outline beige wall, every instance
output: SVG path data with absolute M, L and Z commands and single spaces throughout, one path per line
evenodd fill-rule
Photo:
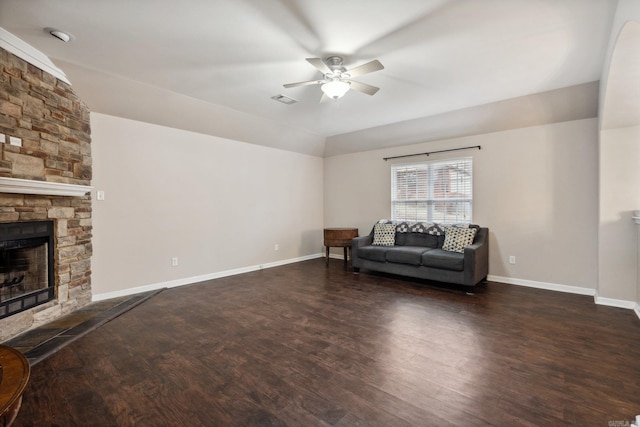
M 630 301 L 637 301 L 637 252 L 638 242 L 637 225 L 632 221 L 633 211 L 640 210 L 640 140 L 640 126 L 600 131 L 600 213 L 599 252 L 599 280 L 598 293 L 599 297 Z
M 321 227 L 356 226 L 365 235 L 376 220 L 390 216 L 390 164 L 381 157 L 481 144 L 482 149 L 434 155 L 430 159 L 470 156 L 474 158 L 474 221 L 491 229 L 490 275 L 514 279 L 595 289 L 597 277 L 597 147 L 597 119 L 590 119 L 332 157 L 324 159 L 98 114 L 92 114 L 95 189 L 105 191 L 105 201 L 96 201 L 94 190 L 94 233 L 93 288 L 97 295 L 318 254 L 322 247 Z M 179 257 L 179 267 L 171 267 L 171 257 Z M 517 264 L 509 265 L 507 256 L 516 255 Z
M 99 114 L 91 113 L 94 166 L 93 187 L 105 191 L 105 201 L 98 201 L 93 191 L 94 224 L 93 295 L 106 293 L 293 259 L 320 253 L 322 249 L 323 202 L 322 197 L 322 162 L 321 158 Z M 179 265 L 172 268 L 170 259 L 178 256 Z
M 377 219 L 390 217 L 390 162 L 382 161 L 383 157 L 468 146 L 481 145 L 482 149 L 439 154 L 394 161 L 402 162 L 472 156 L 474 160 L 474 222 L 490 228 L 490 275 L 520 280 L 595 289 L 597 284 L 597 254 L 598 196 L 597 118 L 527 128 L 327 158 L 324 166 L 325 226 L 358 226 L 361 234 L 368 233 Z M 509 255 L 516 255 L 516 265 L 507 264 Z

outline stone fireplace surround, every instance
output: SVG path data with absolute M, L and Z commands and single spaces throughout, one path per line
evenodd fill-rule
M 55 297 L 53 301 L 0 320 L 0 341 L 6 340 L 26 330 L 50 321 L 91 302 L 91 272 L 92 236 L 90 183 L 92 170 L 89 110 L 77 96 L 70 85 L 0 47 L 0 133 L 5 137 L 0 136 L 0 222 L 52 220 L 54 224 Z M 18 138 L 22 146 L 14 145 Z M 15 185 L 27 187 L 15 189 Z

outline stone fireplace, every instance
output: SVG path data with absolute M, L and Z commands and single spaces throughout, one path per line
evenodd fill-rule
M 52 320 L 90 302 L 91 298 L 91 212 L 91 148 L 89 110 L 75 93 L 70 84 L 0 47 L 0 341 L 6 340 L 24 331 Z M 33 268 L 35 263 L 44 259 L 45 267 Z M 20 227 L 26 229 L 24 237 L 16 236 Z M 31 230 L 37 235 L 34 239 L 24 238 Z M 40 236 L 42 227 L 47 228 L 47 237 Z

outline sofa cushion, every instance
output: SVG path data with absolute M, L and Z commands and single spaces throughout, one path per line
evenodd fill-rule
M 464 267 L 464 254 L 455 252 L 447 251 L 440 249 L 427 250 L 422 255 L 422 265 L 428 267 L 459 271 L 463 271 Z
M 372 261 L 382 262 L 386 262 L 386 255 L 385 257 L 386 251 L 391 247 L 381 246 L 364 246 L 357 249 L 358 257 L 364 259 Z
M 445 229 L 445 239 L 442 248 L 443 250 L 448 251 L 463 253 L 465 247 L 470 246 L 473 242 L 477 229 L 473 228 L 447 227 Z
M 430 249 L 420 246 L 395 246 L 387 249 L 386 254 L 386 260 L 390 262 L 394 262 L 398 263 L 414 265 L 418 266 L 421 265 L 422 259 L 422 254 Z
M 387 224 L 377 223 L 374 227 L 374 231 L 373 246 L 392 246 L 395 244 L 395 240 L 396 228 L 395 224 Z
M 417 233 L 409 232 L 407 233 L 396 233 L 396 239 L 395 244 L 398 246 L 420 246 L 428 248 L 437 248 L 439 236 L 422 233 Z

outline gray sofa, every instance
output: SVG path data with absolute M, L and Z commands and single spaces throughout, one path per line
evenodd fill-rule
M 474 225 L 468 226 L 477 230 L 472 244 L 461 249 L 463 253 L 454 252 L 442 249 L 445 238 L 445 227 L 434 224 L 400 222 L 394 223 L 396 227 L 395 240 L 392 246 L 374 246 L 374 230 L 368 235 L 352 239 L 352 264 L 355 274 L 363 269 L 442 282 L 446 282 L 465 286 L 472 287 L 485 280 L 488 274 L 488 253 L 489 249 L 488 234 L 489 229 Z

